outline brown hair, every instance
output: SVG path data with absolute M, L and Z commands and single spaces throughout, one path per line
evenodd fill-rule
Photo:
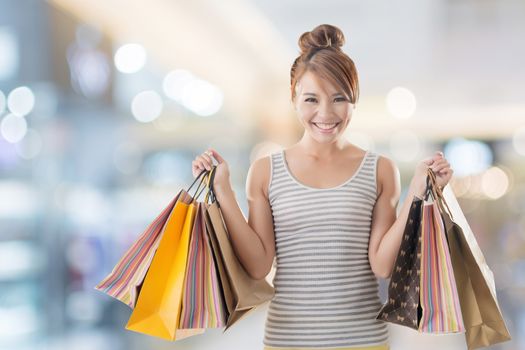
M 292 102 L 295 98 L 295 91 L 297 82 L 305 72 L 310 71 L 316 73 L 322 78 L 326 79 L 335 85 L 341 87 L 352 104 L 358 102 L 359 91 L 357 71 L 353 61 L 350 57 L 341 50 L 341 46 L 345 43 L 344 33 L 339 28 L 327 24 L 323 24 L 316 27 L 311 31 L 303 33 L 300 37 L 298 43 L 302 53 L 295 60 L 292 65 L 290 74 L 291 78 L 291 92 Z

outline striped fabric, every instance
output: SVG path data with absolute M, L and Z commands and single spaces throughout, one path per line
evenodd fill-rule
M 340 347 L 336 349 L 338 350 L 390 350 L 390 346 L 388 344 L 384 344 L 382 345 L 373 346 L 357 347 L 346 347 L 342 348 Z M 263 350 L 289 350 L 292 348 L 283 348 L 271 347 L 265 346 Z M 293 350 L 300 350 L 300 348 L 293 348 Z
M 274 279 L 275 295 L 269 304 L 263 342 L 266 347 L 291 348 L 342 348 L 386 345 L 388 341 L 388 331 L 387 324 L 375 318 L 382 305 L 379 295 L 378 282 L 371 269 L 368 259 L 368 249 L 372 212 L 377 197 L 376 178 L 377 154 L 368 150 L 355 174 L 340 185 L 326 189 L 314 188 L 301 183 L 292 175 L 287 166 L 284 151 L 271 154 L 271 178 L 269 188 L 269 199 L 273 215 L 276 246 L 276 273 Z
M 421 292 L 420 296 L 422 311 L 419 329 L 421 332 L 438 333 L 465 332 L 454 274 L 443 221 L 436 202 L 425 202 L 421 223 L 422 227 L 421 246 L 421 273 L 420 278 Z

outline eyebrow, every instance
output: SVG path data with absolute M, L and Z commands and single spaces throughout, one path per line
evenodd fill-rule
M 317 94 L 309 92 L 305 92 L 307 93 L 303 93 L 303 95 L 306 95 L 317 96 Z M 339 92 L 337 93 L 332 94 L 332 96 L 340 95 L 344 96 L 344 94 Z

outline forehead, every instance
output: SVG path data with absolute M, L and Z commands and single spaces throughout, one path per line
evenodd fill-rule
M 323 93 L 331 95 L 338 92 L 342 92 L 340 88 L 328 80 L 321 77 L 310 71 L 306 71 L 301 77 L 298 81 L 296 85 L 298 93 L 307 93 L 307 92 L 320 94 Z

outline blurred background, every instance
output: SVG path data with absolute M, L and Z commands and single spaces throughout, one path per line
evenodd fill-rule
M 362 95 L 346 135 L 351 142 L 394 159 L 402 172 L 403 199 L 417 161 L 442 149 L 455 172 L 451 185 L 494 274 L 500 306 L 513 339 L 490 349 L 525 349 L 525 68 L 525 2 L 521 0 L 331 1 L 194 0 L 190 1 L 160 0 L 0 0 L 0 349 L 261 349 L 266 308 L 262 306 L 223 335 L 221 329 L 172 343 L 124 330 L 131 309 L 93 289 L 107 275 L 128 247 L 180 189 L 192 183 L 191 160 L 208 147 L 214 147 L 230 164 L 232 183 L 240 205 L 246 215 L 245 179 L 252 161 L 296 142 L 303 133 L 290 105 L 289 68 L 299 52 L 297 41 L 299 35 L 325 22 L 341 27 L 347 38 L 344 50 L 353 58 L 358 69 Z M 413 330 L 392 328 L 392 349 L 403 349 L 402 339 L 420 347 L 440 343 L 436 338 L 422 338 Z M 451 343 L 455 336 L 443 336 L 438 340 Z M 381 281 L 383 298 L 388 281 Z

